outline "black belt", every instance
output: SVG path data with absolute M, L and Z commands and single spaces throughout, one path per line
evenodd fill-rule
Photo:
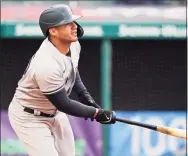
M 35 115 L 36 116 L 50 117 L 54 117 L 56 115 L 52 114 L 48 114 L 41 112 L 40 111 L 29 108 L 25 107 L 24 110 L 24 111 Z

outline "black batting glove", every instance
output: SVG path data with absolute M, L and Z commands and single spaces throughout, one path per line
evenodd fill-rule
M 116 115 L 114 111 L 102 109 L 98 109 L 98 111 L 94 117 L 96 120 L 96 121 L 101 123 L 102 124 L 114 124 L 116 121 Z

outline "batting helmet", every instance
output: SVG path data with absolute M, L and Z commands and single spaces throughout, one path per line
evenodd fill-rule
M 69 6 L 62 4 L 58 5 L 55 5 L 50 7 L 42 12 L 39 19 L 39 24 L 43 34 L 46 38 L 49 34 L 48 33 L 48 29 L 52 27 L 55 27 L 60 25 L 67 24 L 73 22 L 75 22 L 77 26 L 77 35 L 79 38 L 83 36 L 84 32 L 83 28 L 76 22 L 74 21 L 76 20 L 83 16 L 74 15 L 69 7 Z

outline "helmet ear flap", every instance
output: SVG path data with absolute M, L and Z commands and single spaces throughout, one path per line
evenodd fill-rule
M 78 38 L 80 38 L 84 35 L 84 31 L 82 27 L 75 21 L 74 22 L 77 26 L 77 34 Z

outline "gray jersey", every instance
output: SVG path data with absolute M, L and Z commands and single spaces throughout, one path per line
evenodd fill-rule
M 47 38 L 43 42 L 40 47 L 31 60 L 26 71 L 23 76 L 18 83 L 18 86 L 15 93 L 15 98 L 19 100 L 21 105 L 32 108 L 35 108 L 41 111 L 48 113 L 53 113 L 57 110 L 43 94 L 51 94 L 57 92 L 63 88 L 66 90 L 68 95 L 71 93 L 75 80 L 81 47 L 78 41 L 72 43 L 70 48 L 71 52 L 71 57 L 65 55 L 59 52 L 54 46 Z

